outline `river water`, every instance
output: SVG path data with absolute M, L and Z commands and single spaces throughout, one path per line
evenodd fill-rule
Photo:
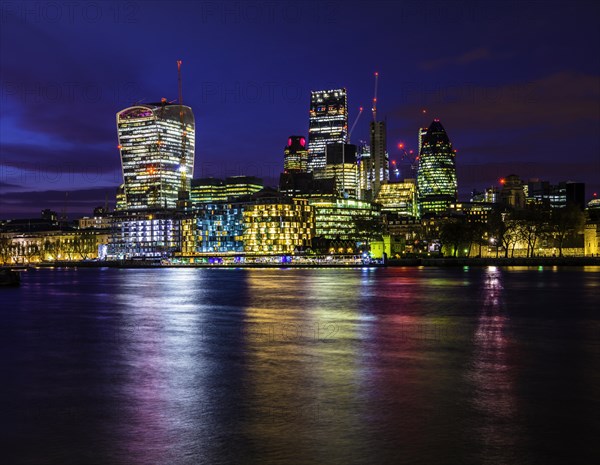
M 2 320 L 0 345 L 2 362 L 0 464 L 138 464 L 545 464 L 593 463 L 598 456 L 600 379 L 600 267 L 562 268 L 420 268 L 292 269 L 47 269 L 24 272 L 21 287 L 0 289 Z

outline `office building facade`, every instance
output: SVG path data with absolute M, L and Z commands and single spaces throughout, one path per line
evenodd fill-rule
M 347 143 L 348 127 L 347 92 L 345 88 L 337 89 L 318 91 L 311 91 L 310 115 L 309 124 L 309 148 L 308 170 L 312 171 L 317 168 L 323 168 L 326 164 L 326 148 L 328 144 L 337 143 Z
M 117 113 L 116 118 L 123 177 L 125 209 L 132 210 L 163 208 L 175 208 L 182 191 L 189 191 L 191 179 L 193 175 L 195 146 L 195 125 L 193 113 L 190 107 L 163 102 L 154 104 L 135 105 Z
M 435 214 L 443 212 L 448 209 L 451 204 L 456 203 L 457 197 L 457 182 L 455 162 L 455 154 L 448 136 L 438 119 L 432 122 L 423 138 L 417 173 L 417 186 L 419 209 L 420 215 Z

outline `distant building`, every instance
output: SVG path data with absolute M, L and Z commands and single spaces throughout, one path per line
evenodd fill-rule
M 357 199 L 359 194 L 359 176 L 357 160 L 357 146 L 350 144 L 328 144 L 326 152 L 327 163 L 325 167 L 314 169 L 314 175 L 315 179 L 321 179 L 334 178 L 337 191 L 339 197 Z
M 416 185 L 416 179 L 406 179 L 402 182 L 398 183 L 390 183 L 382 185 L 374 202 L 380 204 L 382 213 L 394 213 L 399 216 L 414 217 L 418 217 L 418 211 Z
M 367 242 L 374 229 L 376 229 L 380 219 L 380 212 L 379 207 L 370 203 L 357 200 L 349 199 L 314 198 L 310 200 L 310 205 L 314 208 L 315 214 L 315 220 L 316 236 L 328 239 L 333 239 L 359 241 Z
M 243 213 L 244 223 L 243 243 L 245 252 L 261 254 L 277 254 L 281 253 L 290 254 L 298 250 L 304 249 L 310 246 L 314 235 L 314 210 L 308 205 L 308 200 L 282 197 L 263 198 L 257 197 L 254 202 L 245 204 Z
M 582 211 L 585 207 L 585 184 L 580 182 L 564 181 L 554 185 L 551 184 L 547 181 L 541 181 L 538 179 L 531 179 L 527 184 L 527 203 L 534 203 L 549 208 L 561 208 L 565 207 L 569 204 L 577 205 Z
M 264 186 L 262 179 L 251 176 L 232 176 L 223 180 L 215 178 L 205 178 L 193 179 L 191 183 L 191 193 L 190 198 L 193 207 L 197 207 L 203 204 L 219 202 L 232 201 L 241 197 L 253 194 L 262 190 Z
M 389 158 L 387 150 L 387 146 L 386 125 L 385 121 L 372 121 L 370 124 L 370 156 L 369 160 L 373 171 L 373 181 L 372 185 L 373 197 L 376 197 L 382 185 L 389 181 Z
M 43 209 L 41 213 L 41 218 L 46 221 L 52 222 L 56 222 L 58 219 L 57 213 L 56 212 L 49 209 Z
M 288 139 L 288 143 L 284 150 L 284 173 L 301 172 L 308 172 L 308 150 L 306 146 L 306 139 L 302 136 L 290 136 Z
M 175 208 L 181 196 L 185 196 L 189 191 L 194 168 L 195 124 L 191 107 L 168 103 L 164 100 L 160 103 L 135 105 L 117 113 L 117 127 L 124 183 L 124 193 L 126 209 L 135 210 L 162 208 Z
M 309 153 L 308 170 L 312 171 L 317 168 L 323 168 L 326 164 L 326 148 L 328 144 L 335 143 L 347 143 L 348 125 L 347 93 L 345 88 L 337 89 L 317 91 L 311 91 L 311 95 L 309 129 Z
M 474 189 L 471 195 L 470 202 L 475 203 L 500 203 L 500 191 L 497 187 L 494 186 L 486 188 L 484 192 L 479 192 Z
M 279 183 L 279 190 L 281 194 L 291 197 L 297 197 L 308 198 L 316 196 L 327 196 L 336 197 L 338 196 L 335 179 L 333 177 L 329 178 L 315 178 L 314 172 L 308 173 L 281 173 Z
M 511 208 L 518 209 L 523 209 L 525 206 L 525 189 L 522 180 L 516 175 L 512 174 L 500 180 L 502 187 L 500 193 L 500 200 L 502 204 Z
M 444 128 L 438 120 L 434 120 L 423 137 L 417 174 L 417 182 L 419 209 L 421 216 L 429 214 L 436 214 L 444 211 L 457 200 L 457 181 L 455 163 L 455 152 Z

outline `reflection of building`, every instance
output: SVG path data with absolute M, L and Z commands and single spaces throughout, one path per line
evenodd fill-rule
M 347 96 L 346 89 L 337 89 L 311 92 L 311 97 L 309 131 L 309 155 L 308 170 L 311 171 L 317 168 L 323 168 L 326 164 L 326 148 L 328 144 L 335 143 L 345 143 L 347 139 L 348 127 Z
M 263 181 L 259 178 L 248 176 L 232 176 L 222 180 L 214 178 L 209 178 L 193 179 L 191 183 L 191 201 L 193 206 L 200 206 L 205 203 L 211 203 L 225 201 L 231 201 L 241 197 L 253 194 L 263 189 L 264 185 Z
M 127 108 L 117 113 L 117 125 L 124 184 L 126 209 L 176 208 L 180 192 L 189 191 L 189 181 L 193 175 L 195 134 L 194 116 L 190 107 L 171 104 L 164 101 L 160 103 L 138 105 Z M 184 112 L 182 125 L 180 111 Z
M 452 149 L 452 145 L 444 128 L 438 120 L 434 120 L 423 137 L 417 175 L 418 198 L 420 214 L 439 213 L 445 211 L 451 203 L 457 202 L 457 182 L 455 164 L 455 153 Z
M 313 209 L 309 206 L 308 201 L 303 199 L 277 198 L 263 198 L 257 197 L 253 203 L 245 204 L 243 213 L 244 223 L 244 229 L 243 238 L 245 251 L 253 253 L 290 253 L 310 246 L 314 233 L 314 222 Z
M 284 173 L 301 172 L 306 172 L 308 168 L 308 150 L 306 147 L 306 141 L 304 137 L 300 136 L 290 136 L 288 139 L 288 143 L 284 151 Z
M 416 193 L 416 179 L 405 179 L 404 182 L 383 184 L 375 200 L 375 202 L 381 205 L 382 212 L 389 212 L 394 213 L 400 216 L 405 216 L 416 217 L 418 213 Z

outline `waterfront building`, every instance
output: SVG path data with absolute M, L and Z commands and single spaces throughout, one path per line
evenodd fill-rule
M 309 247 L 314 235 L 314 216 L 313 209 L 306 199 L 279 197 L 263 197 L 257 196 L 252 203 L 245 204 L 243 213 L 244 223 L 243 239 L 245 252 L 259 254 L 291 254 Z
M 379 207 L 370 203 L 352 199 L 333 199 L 327 198 L 316 198 L 310 199 L 310 205 L 314 208 L 315 214 L 315 233 L 317 237 L 322 237 L 328 239 L 351 240 L 359 242 L 368 242 L 373 235 L 377 233 L 381 219 Z
M 326 148 L 328 144 L 337 143 L 347 143 L 348 127 L 347 92 L 345 88 L 331 90 L 311 91 L 310 113 L 309 126 L 309 148 L 308 170 L 312 171 L 317 168 L 323 168 L 326 164 Z
M 423 138 L 417 174 L 417 185 L 419 208 L 421 216 L 429 214 L 436 214 L 446 211 L 451 204 L 456 202 L 457 196 L 457 181 L 455 165 L 455 154 L 448 136 L 438 119 L 432 122 Z
M 4 263 L 21 264 L 36 263 L 44 261 L 71 261 L 101 259 L 105 257 L 106 245 L 109 239 L 109 231 L 105 229 L 94 228 L 90 229 L 78 229 L 66 228 L 46 223 L 42 219 L 36 227 L 21 225 L 13 220 L 0 233 L 0 262 Z
M 111 219 L 110 237 L 107 249 L 107 255 L 109 259 L 119 259 L 153 258 L 157 259 L 169 257 L 181 249 L 181 236 L 180 232 L 181 218 L 172 210 L 157 210 L 155 211 L 125 212 L 115 212 Z
M 308 168 L 308 150 L 306 146 L 306 139 L 302 136 L 290 136 L 288 139 L 288 143 L 284 150 L 284 173 L 294 173 L 298 172 L 300 173 L 307 172 Z
M 220 254 L 239 253 L 244 251 L 243 235 L 244 231 L 243 203 L 207 203 L 192 212 L 190 217 L 182 219 L 182 256 L 189 256 L 216 253 Z
M 118 112 L 116 117 L 124 186 L 125 208 L 129 210 L 137 210 L 163 208 L 174 208 L 189 195 L 190 181 L 193 177 L 195 144 L 195 125 L 192 110 L 189 106 L 167 103 L 164 98 L 160 103 L 142 104 L 133 106 Z
M 416 181 L 415 179 L 406 179 L 402 182 L 398 183 L 391 183 L 383 184 L 375 200 L 381 207 L 382 213 L 394 213 L 400 216 L 414 217 L 418 216 Z

